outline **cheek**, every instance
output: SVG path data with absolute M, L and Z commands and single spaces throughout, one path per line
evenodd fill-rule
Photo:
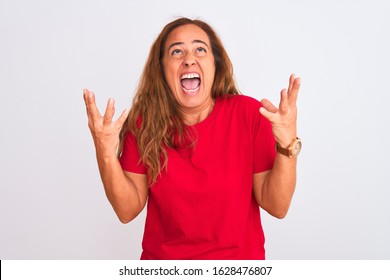
M 172 70 L 168 67 L 164 67 L 165 77 L 166 81 L 170 87 L 171 87 L 171 86 L 174 82 L 174 74 Z
M 214 62 L 212 62 L 208 65 L 207 70 L 207 75 L 206 79 L 210 84 L 210 82 L 213 83 L 215 75 L 215 69 Z
M 169 72 L 166 72 L 166 77 L 168 84 L 170 84 L 174 82 L 174 77 L 172 72 L 171 71 L 167 71 Z
M 170 85 L 176 82 L 177 70 L 178 69 L 176 63 L 172 62 L 165 62 L 164 65 L 164 70 L 166 79 L 168 84 L 170 84 Z

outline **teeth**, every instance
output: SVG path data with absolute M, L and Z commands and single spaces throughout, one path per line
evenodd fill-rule
M 181 79 L 187 79 L 198 78 L 200 77 L 199 74 L 195 73 L 187 73 L 189 74 L 185 74 L 181 76 Z
M 192 90 L 184 89 L 185 92 L 192 93 L 196 92 L 199 88 L 198 86 L 197 88 Z

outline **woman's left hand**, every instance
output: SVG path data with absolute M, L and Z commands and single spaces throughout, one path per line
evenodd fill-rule
M 265 99 L 261 100 L 263 107 L 260 108 L 260 113 L 271 122 L 272 128 L 273 133 L 276 140 L 282 147 L 286 147 L 290 144 L 293 139 L 297 137 L 297 108 L 296 103 L 301 80 L 292 73 L 289 80 L 289 85 L 288 89 L 283 89 L 281 92 L 281 97 L 279 105 L 279 108 L 273 105 L 269 100 Z

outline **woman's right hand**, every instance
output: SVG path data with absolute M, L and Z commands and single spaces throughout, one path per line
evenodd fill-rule
M 102 117 L 96 105 L 94 93 L 84 88 L 83 95 L 86 107 L 88 118 L 88 125 L 92 135 L 94 142 L 97 154 L 97 156 L 103 159 L 109 158 L 115 156 L 116 158 L 116 152 L 118 147 L 119 141 L 119 134 L 122 127 L 128 115 L 129 111 L 128 109 L 124 110 L 120 117 L 115 121 L 112 120 L 115 112 L 114 99 L 110 98 L 107 105 L 104 115 Z
M 148 193 L 148 180 L 146 175 L 129 172 L 123 170 L 117 158 L 116 154 L 119 142 L 119 137 L 120 131 L 128 115 L 129 111 L 127 108 L 116 121 L 112 120 L 115 112 L 114 103 L 114 99 L 110 98 L 103 116 L 102 117 L 96 106 L 94 93 L 84 88 L 84 99 L 87 111 L 88 119 L 88 124 L 94 141 L 99 169 L 101 177 L 107 197 L 121 222 L 127 223 L 136 217 L 142 210 L 146 204 Z

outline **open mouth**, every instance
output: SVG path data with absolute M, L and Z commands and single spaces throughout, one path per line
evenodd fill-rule
M 185 93 L 190 94 L 196 94 L 200 87 L 201 81 L 199 74 L 195 73 L 186 73 L 188 74 L 183 74 L 180 79 L 181 85 L 182 88 Z

